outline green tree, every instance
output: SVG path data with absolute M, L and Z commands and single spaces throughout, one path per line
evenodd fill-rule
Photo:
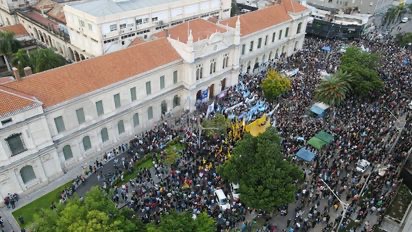
M 380 78 L 377 69 L 379 62 L 379 56 L 375 53 L 371 53 L 363 51 L 359 48 L 355 47 L 349 47 L 341 58 L 340 70 L 344 73 L 350 74 L 347 77 L 347 81 L 348 81 L 354 94 L 361 96 L 366 96 L 375 91 L 380 90 L 383 86 L 383 82 Z
M 5 59 L 6 65 L 9 71 L 11 71 L 11 67 L 9 61 L 11 60 L 11 56 L 20 48 L 20 42 L 15 39 L 14 37 L 14 33 L 6 31 L 0 31 L 0 53 L 4 55 L 5 57 Z
M 36 73 L 44 71 L 58 67 L 65 65 L 66 63 L 65 59 L 60 55 L 56 53 L 52 50 L 47 48 L 48 49 L 37 49 L 30 53 L 30 62 L 33 72 Z
M 70 232 L 85 231 L 89 232 L 100 231 L 115 231 L 119 232 L 128 231 L 145 231 L 145 228 L 139 220 L 131 218 L 129 212 L 120 210 L 117 209 L 112 201 L 100 190 L 96 187 L 93 187 L 86 195 L 82 201 L 76 197 L 69 199 L 67 203 L 63 205 L 59 205 L 56 210 L 46 209 L 41 210 L 40 213 L 34 216 L 34 221 L 32 227 L 32 231 L 59 232 L 67 231 Z
M 270 69 L 267 73 L 266 77 L 262 82 L 262 88 L 264 95 L 268 101 L 273 101 L 282 94 L 285 93 L 291 89 L 291 81 L 286 77 L 282 75 L 278 72 L 272 69 Z
M 315 98 L 320 101 L 332 106 L 336 106 L 343 102 L 346 98 L 350 90 L 350 85 L 347 80 L 350 78 L 348 74 L 340 70 L 331 77 L 321 81 L 315 92 Z
M 218 168 L 219 172 L 226 180 L 235 183 L 239 183 L 239 191 L 241 200 L 249 207 L 260 209 L 270 212 L 274 210 L 279 206 L 293 202 L 295 193 L 297 190 L 297 183 L 303 179 L 303 173 L 299 168 L 283 158 L 281 151 L 280 138 L 274 128 L 269 128 L 262 134 L 256 137 L 246 134 L 243 139 L 238 142 L 235 147 L 231 158 Z
M 170 214 L 166 214 L 161 216 L 159 225 L 151 224 L 147 227 L 147 232 L 168 232 L 172 231 L 177 232 L 212 232 L 216 231 L 216 224 L 213 218 L 204 213 L 199 214 L 196 219 L 193 219 L 191 214 L 188 212 L 176 213 L 178 212 L 171 212 Z
M 412 43 L 412 32 L 408 32 L 403 34 L 400 33 L 396 35 L 396 39 L 397 43 L 399 43 L 400 46 L 405 46 L 411 43 Z
M 13 66 L 18 68 L 20 75 L 23 76 L 24 72 L 24 68 L 31 65 L 30 57 L 28 55 L 27 50 L 23 49 L 19 49 L 14 55 L 12 60 L 12 64 Z
M 230 122 L 224 115 L 220 114 L 216 114 L 214 118 L 204 120 L 202 123 L 202 127 L 205 128 L 204 132 L 208 137 L 212 137 L 216 135 L 217 134 L 226 136 L 227 134 L 227 129 L 230 128 L 231 124 Z M 206 129 L 208 128 L 217 128 L 215 129 Z

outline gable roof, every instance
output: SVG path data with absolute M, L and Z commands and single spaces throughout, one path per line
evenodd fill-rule
M 6 31 L 13 32 L 16 38 L 17 37 L 28 36 L 29 34 L 23 26 L 22 24 L 15 24 L 10 26 L 0 27 L 1 32 L 2 31 Z
M 31 75 L 23 80 L 4 84 L 7 87 L 36 97 L 44 103 L 44 107 L 49 107 L 110 85 L 156 68 L 163 65 L 182 59 L 166 39 L 156 40 L 140 44 L 106 55 L 57 68 L 36 74 Z
M 34 98 L 34 97 L 26 95 L 14 90 L 6 88 L 7 87 L 1 86 L 0 87 L 0 117 L 2 117 L 10 115 L 16 112 L 31 108 L 31 107 L 35 106 L 39 106 L 42 104 Z
M 281 3 L 285 8 L 288 12 L 294 13 L 298 13 L 306 10 L 307 8 L 300 4 L 301 3 L 296 2 L 293 0 L 281 0 Z
M 290 7 L 291 5 L 287 3 L 283 3 L 284 1 L 288 2 L 294 0 L 282 0 L 282 4 L 276 4 L 259 10 L 253 11 L 243 14 L 239 16 L 240 22 L 241 36 L 245 36 L 272 26 L 278 24 L 285 22 L 293 18 L 287 13 L 290 12 L 289 8 L 294 9 L 302 9 L 296 5 L 301 5 L 295 2 L 293 4 L 294 8 Z M 228 19 L 220 21 L 220 24 L 225 25 L 235 28 L 238 15 Z
M 219 26 L 212 22 L 202 19 L 194 19 L 196 20 L 189 21 L 178 25 L 161 32 L 154 34 L 155 37 L 162 38 L 170 36 L 173 39 L 177 40 L 177 39 L 181 42 L 186 43 L 188 39 L 188 31 L 191 30 L 194 42 L 210 37 L 213 33 L 220 32 L 224 32 L 228 31 L 224 28 Z

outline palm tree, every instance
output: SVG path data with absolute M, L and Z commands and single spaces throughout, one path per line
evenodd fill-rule
M 34 73 L 40 72 L 54 68 L 65 65 L 66 64 L 66 60 L 60 55 L 54 52 L 53 50 L 49 49 L 38 49 L 30 53 L 30 61 L 32 69 Z
M 20 43 L 14 37 L 14 33 L 6 31 L 0 31 L 0 53 L 4 55 L 6 65 L 9 71 L 11 71 L 11 67 L 9 61 L 9 60 L 13 53 L 17 51 L 20 47 Z
M 347 80 L 350 76 L 345 72 L 339 71 L 330 77 L 321 81 L 315 92 L 316 99 L 325 103 L 332 106 L 336 106 L 342 103 L 346 99 L 347 95 L 350 90 L 350 85 Z
M 31 62 L 30 63 L 30 58 L 28 54 L 27 50 L 23 49 L 19 49 L 14 55 L 12 60 L 12 64 L 13 66 L 18 68 L 19 71 L 21 76 L 22 76 L 24 72 L 23 72 L 25 67 L 30 66 Z

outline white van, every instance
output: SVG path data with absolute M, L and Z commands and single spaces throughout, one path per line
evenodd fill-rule
M 232 193 L 232 196 L 233 200 L 237 202 L 239 199 L 239 184 L 231 183 L 230 185 Z
M 230 205 L 228 200 L 225 194 L 222 189 L 216 189 L 214 195 L 215 193 L 216 200 L 221 210 L 224 211 L 227 209 L 230 209 Z

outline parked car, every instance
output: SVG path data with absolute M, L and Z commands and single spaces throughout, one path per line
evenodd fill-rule
M 216 189 L 214 195 L 215 193 L 216 201 L 222 211 L 225 211 L 226 209 L 230 209 L 230 205 L 228 200 L 225 194 L 222 189 Z
M 230 186 L 232 194 L 232 198 L 234 202 L 235 201 L 237 202 L 239 199 L 240 194 L 239 193 L 239 184 L 237 184 L 231 183 Z
M 356 171 L 361 172 L 359 173 L 364 173 L 370 165 L 370 162 L 364 159 L 360 160 L 357 162 Z
M 408 22 L 409 18 L 408 20 L 408 17 L 404 17 L 401 19 L 401 23 L 405 23 Z

